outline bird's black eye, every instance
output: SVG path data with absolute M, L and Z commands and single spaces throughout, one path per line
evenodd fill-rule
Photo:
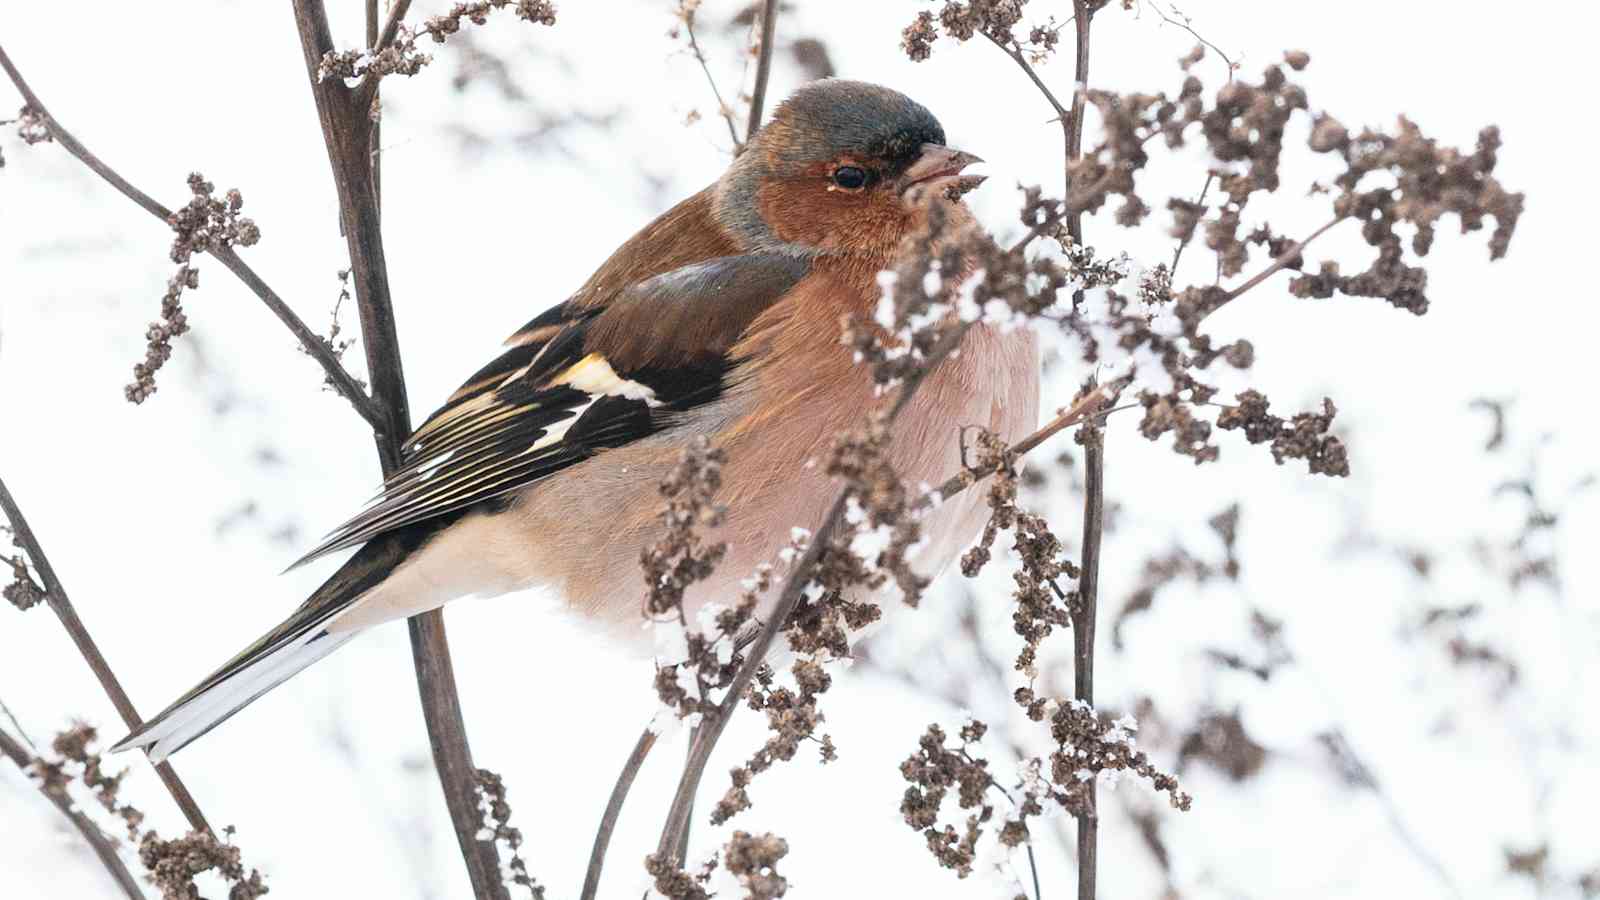
M 867 171 L 855 166 L 842 166 L 834 170 L 832 177 L 833 181 L 838 187 L 848 190 L 857 190 L 865 186 L 868 179 Z

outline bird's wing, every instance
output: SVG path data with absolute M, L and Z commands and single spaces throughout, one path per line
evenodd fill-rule
M 759 314 L 783 297 L 807 272 L 807 262 L 782 255 L 745 255 L 718 258 L 676 269 L 632 285 L 601 305 L 559 304 L 528 323 L 507 342 L 510 349 L 473 376 L 406 440 L 401 465 L 364 510 L 338 528 L 295 565 L 332 552 L 362 544 L 383 533 L 469 507 L 528 485 L 607 448 L 620 446 L 675 425 L 685 411 L 718 398 L 735 364 L 730 352 Z

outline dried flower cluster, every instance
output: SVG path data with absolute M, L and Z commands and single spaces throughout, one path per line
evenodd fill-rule
M 795 687 L 779 685 L 770 667 L 760 669 L 746 699 L 749 706 L 766 714 L 771 735 L 745 763 L 731 771 L 731 787 L 712 812 L 712 823 L 721 824 L 752 804 L 746 789 L 755 775 L 770 768 L 774 762 L 791 760 L 805 741 L 817 741 L 823 762 L 836 758 L 832 737 L 815 735 L 824 718 L 817 700 L 833 684 L 824 664 L 850 658 L 852 635 L 881 618 L 877 604 L 851 597 L 895 583 L 907 605 L 916 606 L 929 581 L 914 571 L 909 558 L 920 539 L 920 511 L 887 458 L 890 433 L 886 416 L 878 412 L 861 431 L 838 437 L 826 471 L 841 482 L 847 503 L 846 528 L 824 552 L 810 578 L 810 587 L 783 631 L 796 659 L 789 670 Z
M 726 455 L 702 437 L 685 449 L 678 465 L 660 482 L 659 491 L 666 502 L 659 516 L 667 531 L 640 554 L 647 589 L 642 613 L 654 623 L 658 643 L 664 647 L 656 662 L 654 685 L 658 698 L 680 718 L 698 724 L 702 716 L 716 713 L 718 702 L 712 693 L 728 687 L 743 660 L 736 651 L 745 629 L 751 626 L 757 601 L 772 583 L 771 567 L 763 567 L 745 582 L 743 593 L 731 608 L 710 602 L 699 610 L 699 628 L 690 627 L 683 609 L 684 592 L 692 585 L 710 576 L 727 551 L 725 542 L 705 543 L 700 532 L 721 524 L 725 510 L 714 498 L 721 485 L 721 468 Z
M 755 835 L 736 830 L 725 846 L 722 858 L 724 868 L 737 879 L 746 891 L 746 900 L 773 900 L 787 895 L 788 881 L 777 872 L 777 865 L 788 852 L 786 840 L 770 833 Z
M 710 818 L 713 825 L 721 825 L 752 805 L 747 789 L 755 775 L 767 770 L 776 762 L 792 760 L 803 742 L 815 739 L 816 728 L 825 719 L 817 707 L 817 697 L 831 686 L 832 680 L 820 661 L 812 658 L 800 658 L 791 666 L 796 689 L 775 684 L 775 678 L 769 666 L 760 670 L 746 700 L 750 708 L 765 713 L 771 735 L 764 744 L 744 763 L 730 771 L 731 786 L 713 808 Z M 836 757 L 831 738 L 825 737 L 819 743 L 824 763 Z
M 968 751 L 968 745 L 980 740 L 988 727 L 983 723 L 971 720 L 960 731 L 961 745 L 955 749 L 947 748 L 945 730 L 933 723 L 919 739 L 919 749 L 900 765 L 901 776 L 909 783 L 899 809 L 908 827 L 923 834 L 929 850 L 943 867 L 952 869 L 963 879 L 972 872 L 983 825 L 993 819 L 994 809 L 986 800 L 987 790 L 993 782 L 986 760 L 973 757 Z M 952 789 L 956 792 L 958 808 L 970 811 L 961 830 L 950 824 L 940 827 L 939 820 L 943 805 Z
M 1128 716 L 1106 724 L 1089 705 L 1076 700 L 1061 704 L 1033 702 L 1030 689 L 1022 688 L 1017 697 L 1035 720 L 1048 720 L 1055 749 L 1047 761 L 1036 756 L 1023 762 L 1023 777 L 1014 794 L 1001 787 L 993 778 L 986 760 L 974 755 L 971 748 L 988 732 L 986 723 L 970 719 L 959 731 L 960 746 L 948 748 L 945 730 L 933 723 L 918 740 L 919 749 L 900 765 L 901 776 L 909 783 L 900 807 L 905 824 L 924 835 L 928 848 L 942 866 L 964 878 L 972 872 L 985 827 L 995 818 L 995 806 L 988 801 L 990 788 L 1008 799 L 1013 813 L 996 828 L 997 841 L 1012 849 L 1030 841 L 1029 818 L 1062 814 L 1093 814 L 1093 788 L 1098 781 L 1113 784 L 1120 773 L 1130 772 L 1150 782 L 1154 789 L 1166 792 L 1173 807 L 1187 812 L 1192 802 L 1173 776 L 1160 772 L 1135 745 L 1136 722 Z M 962 826 L 938 823 L 944 805 L 952 791 L 959 809 L 969 811 Z
M 777 870 L 778 863 L 788 854 L 788 843 L 782 838 L 767 832 L 757 835 L 736 829 L 720 851 L 691 873 L 675 866 L 653 854 L 646 858 L 645 867 L 652 880 L 656 894 L 669 900 L 710 900 L 714 898 L 734 898 L 729 890 L 740 890 L 743 900 L 773 900 L 786 896 L 789 882 Z M 725 873 L 720 884 L 714 881 L 719 865 Z
M 1116 774 L 1129 772 L 1148 781 L 1155 790 L 1166 792 L 1172 808 L 1188 811 L 1193 799 L 1181 790 L 1177 779 L 1156 769 L 1145 753 L 1136 749 L 1133 733 L 1138 725 L 1129 715 L 1107 724 L 1089 704 L 1074 700 L 1056 705 L 1049 717 L 1051 734 L 1058 747 L 1049 758 L 1050 779 L 1053 783 L 1051 797 L 1075 815 L 1089 808 L 1089 783 L 1097 778 L 1114 783 Z
M 238 189 L 229 190 L 221 200 L 214 195 L 215 186 L 197 172 L 188 177 L 191 200 L 168 216 L 168 224 L 175 233 L 168 257 L 179 266 L 168 282 L 161 304 L 161 320 L 150 325 L 146 332 L 147 345 L 145 359 L 134 366 L 134 381 L 124 387 L 126 399 L 138 405 L 156 391 L 155 375 L 171 357 L 173 339 L 189 331 L 187 316 L 180 305 L 183 291 L 198 288 L 198 269 L 189 264 L 194 254 L 236 245 L 251 246 L 260 239 L 260 230 L 253 220 L 239 215 L 244 201 Z
M 15 121 L 18 136 L 26 144 L 31 145 L 43 142 L 50 142 L 54 140 L 47 117 L 43 113 L 26 104 L 19 111 Z
M 253 900 L 269 892 L 259 871 L 243 869 L 240 848 L 202 831 L 174 840 L 162 840 L 155 831 L 141 831 L 145 814 L 119 798 L 125 771 L 110 775 L 104 770 L 102 756 L 94 747 L 98 734 L 92 726 L 81 722 L 58 734 L 51 742 L 54 759 L 34 758 L 30 771 L 48 794 L 69 799 L 69 787 L 76 781 L 91 792 L 101 807 L 121 824 L 130 842 L 138 845 L 138 856 L 151 881 L 161 892 L 164 900 L 198 900 L 200 896 L 194 878 L 211 870 L 230 883 L 228 900 Z M 224 838 L 233 836 L 233 828 L 224 828 Z
M 1203 413 L 1217 391 L 1196 376 L 1219 359 L 1239 370 L 1252 365 L 1255 349 L 1247 339 L 1219 347 L 1199 329 L 1205 318 L 1279 269 L 1302 270 L 1304 246 L 1340 221 L 1355 219 L 1377 256 L 1363 272 L 1343 277 L 1337 263 L 1324 263 L 1319 273 L 1296 275 L 1289 291 L 1305 297 L 1372 296 L 1419 314 L 1427 309 L 1425 270 L 1409 262 L 1397 225 L 1413 229 L 1408 251 L 1417 258 L 1428 254 L 1439 219 L 1454 213 L 1464 232 L 1479 230 L 1493 216 L 1490 259 L 1503 257 L 1521 212 L 1522 195 L 1506 191 L 1494 176 L 1499 132 L 1486 127 L 1472 153 L 1440 146 L 1403 117 L 1393 135 L 1369 129 L 1354 136 L 1327 113 L 1312 113 L 1304 87 L 1292 81 L 1283 66 L 1273 65 L 1255 83 L 1231 79 L 1209 99 L 1200 77 L 1187 73 L 1176 96 L 1086 90 L 1084 97 L 1097 111 L 1103 136 L 1098 145 L 1067 165 L 1070 190 L 1062 202 L 1043 200 L 1035 189 L 1026 199 L 1022 218 L 1031 236 L 1053 236 L 1066 254 L 1064 262 L 1033 260 L 1031 270 L 1055 271 L 1044 291 L 1027 281 L 967 288 L 980 307 L 997 296 L 1022 315 L 1055 318 L 1080 341 L 1084 362 L 1118 367 L 1111 386 L 1136 385 L 1145 414 L 1139 431 L 1152 441 L 1171 433 L 1175 451 L 1206 463 L 1220 452 L 1211 440 L 1214 427 L 1243 430 L 1252 443 L 1269 443 L 1275 459 L 1304 458 L 1313 474 L 1348 475 L 1348 456 L 1332 430 L 1333 406 L 1285 419 L 1267 414 L 1260 392 L 1241 394 L 1239 408 L 1222 407 L 1213 424 Z M 1128 228 L 1143 223 L 1151 208 L 1136 190 L 1136 176 L 1148 163 L 1152 139 L 1177 150 L 1197 134 L 1213 159 L 1199 201 L 1174 196 L 1166 202 L 1178 244 L 1173 260 L 1134 273 L 1131 266 L 1094 273 L 1087 252 L 1066 239 L 1058 225 L 1067 215 L 1098 212 L 1113 196 L 1122 198 L 1114 218 Z M 1346 168 L 1329 182 L 1311 188 L 1329 199 L 1333 221 L 1306 239 L 1295 241 L 1262 224 L 1245 226 L 1250 199 L 1280 190 L 1279 168 L 1290 124 L 1298 117 L 1309 121 L 1309 150 L 1341 158 Z M 969 3 L 947 2 L 938 15 L 923 11 L 904 34 L 904 49 L 914 59 L 924 59 L 940 33 L 960 42 L 982 33 L 1012 53 L 1020 46 L 1013 35 L 1025 3 L 989 0 Z M 1216 283 L 1173 289 L 1183 251 L 1198 233 L 1216 258 Z M 916 307 L 915 293 L 933 294 L 903 272 L 886 292 L 896 310 Z M 1235 289 L 1223 288 L 1222 279 L 1240 275 L 1249 263 L 1252 247 L 1264 247 L 1271 259 L 1263 271 Z M 1068 315 L 1053 309 L 1055 292 L 1070 284 L 1086 300 Z M 1284 56 L 1289 70 L 1299 72 L 1309 65 L 1309 55 L 1293 50 Z M 1037 48 L 1048 41 L 1049 28 L 1035 28 L 1029 40 Z M 1181 62 L 1185 71 L 1206 52 L 1198 47 Z M 1220 189 L 1220 203 L 1203 202 L 1213 183 Z M 992 253 L 976 266 L 983 271 L 999 262 Z
M 45 591 L 33 578 L 25 558 L 18 553 L 8 561 L 12 570 L 12 580 L 0 592 L 0 596 L 20 610 L 27 610 L 45 600 Z
M 512 811 L 508 801 L 508 790 L 501 776 L 487 769 L 479 768 L 476 773 L 479 802 L 483 816 L 483 828 L 486 836 L 505 844 L 511 855 L 507 864 L 507 879 L 510 883 L 526 888 L 532 900 L 545 900 L 545 889 L 530 875 L 526 861 L 519 853 L 524 840 L 521 830 L 509 824 Z
M 151 879 L 161 891 L 164 900 L 199 900 L 200 896 L 194 879 L 203 873 L 213 872 L 230 883 L 228 900 L 255 900 L 269 892 L 260 873 L 253 869 L 246 873 L 241 862 L 241 851 L 236 845 L 203 832 L 193 832 L 182 838 L 164 841 L 153 832 L 147 832 L 140 844 L 139 856 Z M 230 827 L 224 829 L 224 837 L 230 839 L 235 830 Z
M 49 792 L 65 796 L 69 784 L 75 780 L 87 787 L 106 811 L 121 821 L 130 840 L 138 841 L 143 813 L 131 806 L 120 802 L 119 793 L 126 770 L 111 776 L 104 772 L 102 756 L 90 748 L 97 736 L 96 730 L 86 723 L 77 722 L 70 728 L 56 735 L 50 746 L 56 757 L 53 761 L 38 757 L 34 762 L 33 771 Z
M 986 497 L 991 512 L 977 543 L 961 557 L 961 571 L 967 578 L 976 577 L 992 557 L 992 547 L 1000 531 L 1011 530 L 1021 567 L 1012 575 L 1015 583 L 1013 617 L 1014 630 L 1024 640 L 1014 667 L 1031 678 L 1036 675 L 1035 662 L 1040 643 L 1057 628 L 1069 628 L 1074 616 L 1075 591 L 1063 591 L 1059 578 L 1078 579 L 1078 568 L 1063 556 L 1063 545 L 1044 518 L 1018 508 L 1018 478 L 1015 456 L 996 433 L 979 430 L 975 471 L 994 473 Z
M 1332 401 L 1324 398 L 1322 413 L 1300 413 L 1287 420 L 1268 412 L 1268 398 L 1254 390 L 1248 390 L 1236 395 L 1237 405 L 1223 408 L 1217 417 L 1217 427 L 1224 430 L 1242 430 L 1250 444 L 1268 443 L 1274 460 L 1280 465 L 1287 459 L 1305 459 L 1311 473 L 1346 477 L 1350 472 L 1346 448 L 1338 437 L 1328 434 L 1336 411 Z
M 645 870 L 651 878 L 654 891 L 667 900 L 709 900 L 715 895 L 707 888 L 719 864 L 719 857 L 714 856 L 692 874 L 656 854 L 649 854 L 645 860 Z
M 901 48 L 914 61 L 924 61 L 931 56 L 933 45 L 942 33 L 961 43 L 981 33 L 1003 47 L 1019 46 L 1012 30 L 1021 22 L 1027 0 L 971 0 L 965 3 L 947 0 L 937 15 L 928 11 L 919 12 L 913 22 L 903 30 Z M 1033 27 L 1025 40 L 1035 62 L 1054 51 L 1058 43 L 1060 27 L 1052 18 L 1048 24 Z M 1090 4 L 1097 8 L 1104 4 L 1104 0 Z
M 835 565 L 823 564 L 816 577 L 825 592 L 842 595 L 849 586 L 876 590 L 892 580 L 904 604 L 916 608 L 931 580 L 913 570 L 910 559 L 921 538 L 920 509 L 889 460 L 888 451 L 892 437 L 886 414 L 877 410 L 859 432 L 840 436 L 836 441 L 826 472 L 842 484 L 847 503 L 846 522 L 850 525 L 849 554 L 831 553 Z M 813 652 L 817 648 L 791 633 L 791 645 L 799 652 Z
M 524 21 L 550 26 L 556 23 L 556 7 L 550 0 L 475 0 L 455 4 L 448 13 L 427 18 L 419 28 L 413 29 L 403 24 L 398 27 L 394 41 L 380 50 L 368 49 L 326 53 L 318 65 L 318 79 L 339 78 L 380 78 L 391 74 L 414 75 L 432 61 L 432 56 L 417 49 L 417 40 L 426 36 L 438 45 L 444 43 L 448 37 L 460 31 L 464 21 L 482 26 L 492 11 L 509 7 Z
M 683 621 L 682 598 L 689 586 L 710 576 L 727 550 L 724 542 L 704 544 L 699 531 L 721 525 L 726 509 L 714 500 L 721 483 L 721 468 L 726 459 L 723 450 L 711 447 L 708 440 L 701 436 L 686 449 L 679 464 L 659 486 L 659 493 L 668 501 L 658 517 L 666 527 L 666 533 L 654 544 L 642 551 L 641 562 L 647 589 L 643 612 L 652 620 L 672 615 Z

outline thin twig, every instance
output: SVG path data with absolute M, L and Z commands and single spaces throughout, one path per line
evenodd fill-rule
M 381 145 L 381 136 L 380 101 L 377 95 L 377 79 L 373 78 L 374 83 L 373 94 L 368 104 L 370 122 L 369 153 L 374 198 L 381 214 L 381 171 L 378 150 Z M 365 6 L 366 32 L 366 45 L 377 53 L 379 40 L 379 0 L 366 0 Z M 405 9 L 397 9 L 397 16 L 390 17 L 397 27 L 405 13 Z
M 743 152 L 744 142 L 740 137 L 732 109 L 723 98 L 714 76 L 710 70 L 708 60 L 698 42 L 694 27 L 695 12 L 689 9 L 684 16 L 684 27 L 690 49 L 701 69 L 717 103 L 719 116 L 724 120 L 734 146 L 734 156 Z
M 761 15 L 761 35 L 758 55 L 756 77 L 752 92 L 748 123 L 745 134 L 746 144 L 753 137 L 761 126 L 763 111 L 774 51 L 775 39 L 775 26 L 778 13 L 778 0 L 764 0 Z
M 208 252 L 236 274 L 291 331 L 310 355 L 323 367 L 330 384 L 351 403 L 362 417 L 376 428 L 380 423 L 375 405 L 322 339 L 297 316 L 293 311 L 230 247 L 219 247 Z M 96 174 L 142 208 L 164 222 L 172 215 L 171 211 L 137 188 L 92 153 L 67 130 L 47 109 L 0 46 L 0 64 L 22 96 L 27 107 L 45 124 L 54 140 Z
M 354 92 L 338 79 L 318 79 L 319 63 L 334 45 L 322 0 L 293 0 L 296 25 L 339 200 L 341 221 L 347 242 L 373 394 L 385 424 L 373 433 L 385 478 L 400 464 L 402 442 L 410 430 L 410 418 L 374 187 L 368 116 L 377 81 L 367 80 Z M 479 807 L 476 774 L 465 730 L 442 615 L 436 610 L 413 617 L 408 621 L 418 688 L 435 764 L 459 847 L 477 899 L 504 900 L 509 897 L 500 869 L 499 853 L 495 841 L 478 839 L 483 823 Z M 398 1 L 378 42 L 392 40 L 409 3 Z
M 1103 474 L 1105 430 L 1092 424 L 1086 426 L 1085 457 L 1086 479 L 1081 568 L 1076 613 L 1073 618 L 1074 656 L 1074 696 L 1078 700 L 1093 706 L 1094 650 L 1100 552 L 1103 529 Z M 1086 810 L 1077 815 L 1078 883 L 1078 900 L 1094 900 L 1096 894 L 1098 803 L 1092 784 L 1086 795 Z
M 2 701 L 0 701 L 0 711 L 16 730 L 18 735 L 34 755 L 38 754 L 38 749 L 11 709 Z
M 1274 259 L 1271 264 L 1242 284 L 1228 291 L 1204 310 L 1205 315 L 1209 316 L 1228 303 L 1257 286 L 1271 276 L 1292 263 L 1301 256 L 1303 249 L 1317 238 L 1344 220 L 1348 216 L 1337 216 L 1285 250 Z
M 1178 242 L 1168 271 L 1169 283 L 1175 283 L 1176 281 L 1178 267 L 1182 254 L 1193 238 L 1195 233 L 1198 229 L 1198 225 L 1192 229 Z M 1195 205 L 1203 207 L 1204 201 L 1216 177 L 1215 172 L 1208 172 L 1206 179 L 1196 201 Z
M 1034 894 L 1034 900 L 1042 900 L 1042 894 L 1033 843 L 1031 836 L 1025 844 Z M 1020 808 L 1009 791 L 1002 786 L 991 776 L 987 776 L 988 786 L 998 791 L 1003 795 L 1013 808 Z M 963 749 L 961 753 L 968 763 L 975 763 L 974 758 Z
M 1042 80 L 1014 40 L 1009 43 L 1003 42 L 987 31 L 982 31 L 983 35 L 1014 60 L 1056 112 L 1056 120 L 1065 126 L 1071 114 Z
M 608 847 L 619 820 L 622 808 L 632 784 L 658 737 L 657 733 L 647 727 L 640 735 L 612 790 L 593 843 L 580 900 L 595 900 Z
M 1227 66 L 1228 72 L 1228 79 L 1231 83 L 1236 67 L 1235 62 L 1216 45 L 1207 39 L 1194 29 L 1188 16 L 1178 13 L 1179 18 L 1174 18 L 1163 11 L 1158 3 L 1152 2 L 1149 5 L 1164 22 L 1182 28 L 1203 45 L 1211 50 L 1221 57 Z
M 137 880 L 128 869 L 118 853 L 114 840 L 102 832 L 97 825 L 78 809 L 64 792 L 51 791 L 41 779 L 38 785 L 40 793 L 55 806 L 62 815 L 68 819 L 84 838 L 109 874 L 129 900 L 146 900 Z M 0 753 L 9 758 L 27 775 L 32 775 L 34 759 L 25 748 L 4 731 L 0 729 Z
M 1106 403 L 1113 397 L 1111 386 L 1100 385 L 1078 399 L 1072 406 L 1060 411 L 1053 420 L 1009 448 L 1013 458 L 1019 458 L 1042 444 L 1051 437 L 1098 414 L 1102 417 L 1116 410 L 1101 411 Z M 937 494 L 940 502 L 944 501 L 999 471 L 998 467 L 993 469 L 966 472 L 953 476 L 926 495 L 930 498 Z
M 288 305 L 231 247 L 221 246 L 207 252 L 237 276 L 289 330 L 311 354 L 321 362 L 331 385 L 354 406 L 358 414 L 373 428 L 380 428 L 383 424 L 378 408 L 359 383 L 348 373 L 330 347 L 330 342 L 310 328 Z
M 130 731 L 137 731 L 144 722 L 74 608 L 41 545 L 4 482 L 0 479 L 0 507 L 23 551 L 43 582 L 46 601 L 56 615 Z M 194 798 L 168 761 L 154 766 L 161 780 L 193 829 L 210 833 L 211 829 Z

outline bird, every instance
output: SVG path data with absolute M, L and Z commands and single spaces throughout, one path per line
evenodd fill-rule
M 295 564 L 353 548 L 356 552 L 291 615 L 112 748 L 140 748 L 159 763 L 280 684 L 372 627 L 439 608 L 451 599 L 544 588 L 603 639 L 640 642 L 643 589 L 640 552 L 663 532 L 658 488 L 691 443 L 706 440 L 725 454 L 717 500 L 726 515 L 708 538 L 727 542 L 726 554 L 710 578 L 691 586 L 682 601 L 689 621 L 707 601 L 736 599 L 742 581 L 789 546 L 793 528 L 819 529 L 837 492 L 822 464 L 836 435 L 856 425 L 877 400 L 873 376 L 841 338 L 846 316 L 872 317 L 883 293 L 878 274 L 893 268 L 938 203 L 948 223 L 974 221 L 954 185 L 971 188 L 980 178 L 964 172 L 980 158 L 948 146 L 942 125 L 927 108 L 894 89 L 860 81 L 827 78 L 804 85 L 779 105 L 719 178 L 650 222 L 619 247 L 575 293 L 530 320 L 405 440 L 401 462 L 374 499 Z M 967 330 L 957 351 L 933 367 L 894 424 L 888 458 L 907 484 L 939 484 L 962 469 L 959 429 L 980 425 L 1013 442 L 1033 430 L 1039 412 L 1039 353 L 1032 330 L 979 322 Z M 926 517 L 915 567 L 934 576 L 972 540 L 986 518 L 976 490 L 949 498 Z

